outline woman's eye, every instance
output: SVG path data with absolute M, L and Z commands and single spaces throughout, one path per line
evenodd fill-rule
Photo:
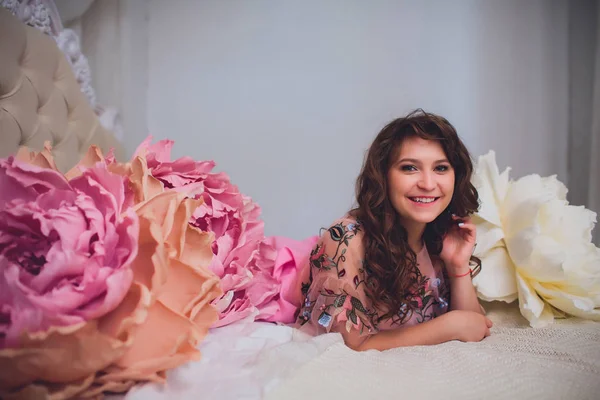
M 445 172 L 449 170 L 451 168 L 447 165 L 440 165 L 436 166 L 435 170 L 439 172 Z
M 402 165 L 401 168 L 402 171 L 415 171 L 417 170 L 415 166 L 413 165 Z

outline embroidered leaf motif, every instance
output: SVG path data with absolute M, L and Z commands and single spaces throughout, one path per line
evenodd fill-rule
M 359 284 L 359 278 L 357 274 L 353 279 L 353 282 L 356 288 Z
M 348 316 L 350 320 L 351 320 L 353 324 L 357 324 L 357 316 L 355 312 L 353 311 L 351 312 L 350 312 Z
M 350 320 L 347 320 L 346 323 L 346 328 L 347 332 L 350 332 L 352 327 L 352 324 Z
M 332 290 L 328 289 L 324 289 L 327 294 L 331 295 L 335 294 L 334 293 Z
M 355 297 L 351 297 L 351 303 L 353 307 L 354 308 L 361 312 L 365 313 L 367 312 L 366 310 L 359 299 Z
M 338 272 L 338 277 L 340 278 L 346 275 L 346 273 L 345 269 L 343 269 Z
M 338 242 L 342 240 L 344 233 L 344 229 L 341 224 L 338 224 L 333 226 L 329 229 L 330 235 L 333 240 Z
M 432 296 L 430 295 L 428 295 L 423 298 L 423 305 L 428 305 L 432 298 Z
M 341 295 L 336 298 L 333 303 L 333 306 L 337 308 L 343 306 L 344 303 L 346 299 L 347 295 Z
M 327 257 L 323 256 L 324 261 L 327 261 L 322 264 L 322 268 L 326 270 L 330 270 L 331 268 L 331 267 L 335 265 L 335 261 L 330 257 Z

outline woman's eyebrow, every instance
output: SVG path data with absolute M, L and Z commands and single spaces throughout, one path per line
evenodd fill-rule
M 408 162 L 417 163 L 415 164 L 421 163 L 421 160 L 416 159 L 412 158 L 403 158 L 398 161 L 399 162 Z M 449 163 L 448 159 L 444 158 L 445 159 L 441 159 L 434 161 L 434 164 L 445 163 Z
M 403 158 L 398 161 L 399 162 L 405 162 L 420 163 L 421 161 L 416 159 L 410 158 Z

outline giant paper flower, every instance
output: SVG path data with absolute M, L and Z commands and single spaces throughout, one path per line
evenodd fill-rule
M 144 288 L 150 294 L 150 305 L 145 319 L 139 320 L 132 330 L 132 343 L 123 356 L 116 360 L 98 375 L 93 386 L 86 394 L 90 395 L 104 391 L 124 391 L 138 381 L 164 381 L 166 371 L 191 360 L 198 360 L 200 356 L 197 346 L 219 316 L 211 302 L 221 295 L 218 277 L 208 269 L 212 256 L 211 245 L 214 237 L 212 233 L 202 231 L 190 225 L 189 221 L 194 211 L 203 202 L 192 198 L 198 188 L 191 185 L 184 191 L 168 190 L 149 173 L 145 157 L 137 156 L 130 163 L 118 164 L 111 158 L 105 159 L 97 149 L 92 149 L 77 168 L 84 171 L 87 165 L 97 162 L 106 162 L 110 170 L 124 174 L 128 179 L 131 198 L 140 221 L 139 252 L 132 265 L 134 283 Z
M 129 308 L 129 317 L 136 318 L 144 304 L 143 292 L 130 288 L 134 274 L 131 266 L 138 249 L 138 216 L 126 205 L 123 178 L 111 173 L 103 166 L 92 168 L 71 181 L 51 168 L 52 162 L 47 163 L 47 169 L 11 158 L 0 160 L 0 289 L 0 398 L 3 391 L 22 390 L 25 396 L 32 391 L 48 390 L 36 386 L 36 382 L 50 383 L 54 394 L 76 393 L 89 386 L 96 372 L 123 355 L 130 342 L 130 324 L 119 322 L 121 335 L 113 335 L 105 322 L 121 307 Z
M 79 188 L 88 180 L 90 196 L 113 199 L 93 207 L 86 203 L 77 212 L 56 189 L 52 194 L 55 203 L 87 221 L 88 225 L 73 225 L 77 218 L 56 217 L 58 232 L 69 240 L 63 240 L 52 254 L 66 260 L 73 255 L 70 247 L 74 243 L 86 250 L 85 245 L 91 246 L 84 255 L 94 260 L 104 255 L 116 267 L 124 255 L 110 221 L 131 217 L 135 222 L 134 250 L 123 269 L 129 274 L 116 281 L 123 287 L 118 296 L 113 295 L 101 297 L 97 287 L 114 287 L 114 278 L 90 267 L 88 273 L 98 281 L 90 289 L 93 299 L 70 312 L 68 301 L 78 300 L 76 296 L 68 297 L 58 304 L 67 309 L 66 318 L 86 311 L 83 323 L 62 327 L 53 322 L 46 331 L 30 332 L 31 326 L 25 327 L 26 336 L 19 343 L 20 348 L 0 352 L 0 398 L 3 390 L 20 388 L 18 395 L 26 398 L 51 395 L 55 398 L 92 398 L 105 391 L 123 392 L 139 381 L 164 381 L 166 371 L 201 356 L 197 346 L 219 315 L 211 303 L 222 294 L 217 276 L 208 269 L 212 256 L 213 234 L 189 225 L 190 218 L 203 199 L 192 199 L 200 187 L 192 185 L 178 191 L 168 189 L 150 174 L 144 157 L 138 155 L 128 164 L 117 163 L 110 153 L 106 157 L 93 145 L 79 164 L 64 176 L 57 172 L 49 146 L 39 153 L 22 150 L 17 154 L 25 171 L 35 171 L 40 175 L 32 177 L 30 172 L 18 174 L 12 171 L 8 178 L 0 176 L 0 184 L 18 197 L 26 194 L 45 205 L 49 200 L 37 195 L 54 187 Z M 64 286 L 76 292 L 90 279 L 77 280 L 75 265 L 67 262 L 60 266 L 73 274 L 48 283 L 48 292 L 52 294 Z M 19 252 L 13 251 L 15 239 L 0 240 L 0 249 L 8 248 L 19 263 L 30 269 L 36 267 L 40 255 L 36 253 L 31 257 L 25 250 L 35 247 L 30 243 Z M 25 221 L 9 226 L 8 232 L 12 235 L 19 234 L 18 229 L 34 229 L 35 225 Z M 55 306 L 48 295 L 44 304 L 38 302 L 30 308 L 36 313 Z M 19 298 L 4 289 L 15 290 L 16 285 L 10 281 L 0 292 L 12 301 Z M 42 245 L 47 228 L 42 224 L 41 234 L 33 235 Z M 97 227 L 104 227 L 111 235 L 93 235 Z M 18 183 L 22 183 L 33 194 L 19 190 Z M 97 218 L 105 218 L 105 224 L 95 222 Z M 89 180 L 97 175 L 102 172 L 101 179 Z M 24 263 L 23 256 L 30 258 L 31 263 Z M 37 213 L 32 219 L 40 219 L 43 214 Z M 12 319 L 26 318 L 27 313 Z M 0 198 L 4 199 L 8 192 L 2 192 Z
M 178 191 L 186 191 L 191 186 L 203 202 L 194 212 L 191 221 L 192 225 L 214 234 L 215 238 L 212 248 L 214 256 L 209 268 L 220 278 L 224 295 L 215 302 L 221 316 L 213 327 L 223 326 L 247 317 L 262 320 L 289 320 L 294 307 L 281 293 L 294 285 L 290 277 L 297 268 L 301 259 L 299 252 L 309 253 L 306 243 L 274 237 L 266 238 L 264 234 L 264 223 L 260 219 L 261 209 L 251 198 L 243 194 L 231 182 L 227 174 L 211 172 L 216 164 L 211 161 L 196 161 L 188 157 L 171 160 L 172 140 L 163 140 L 152 145 L 150 136 L 138 148 L 134 154 L 145 158 L 152 178 L 160 182 L 167 188 Z
M 553 176 L 528 175 L 515 181 L 509 179 L 509 168 L 499 174 L 493 151 L 479 158 L 472 181 L 480 195 L 481 208 L 472 220 L 477 226 L 477 245 L 475 255 L 482 259 L 482 272 L 473 280 L 480 298 L 489 301 L 496 300 L 511 302 L 517 299 L 522 314 L 534 328 L 550 324 L 556 316 L 570 315 L 600 321 L 600 250 L 591 243 L 591 234 L 597 215 L 581 206 L 569 205 L 566 199 L 567 188 Z

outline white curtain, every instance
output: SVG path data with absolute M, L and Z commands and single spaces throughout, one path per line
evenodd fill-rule
M 589 202 L 589 206 L 594 210 L 600 214 L 600 1 L 596 1 L 596 31 L 594 80 L 593 83 L 594 91 L 592 107 L 593 113 L 591 136 L 591 149 Z M 597 227 L 595 231 L 594 240 L 597 246 L 600 246 L 600 227 Z
M 129 154 L 139 143 L 139 137 L 145 137 L 147 133 L 146 110 L 147 73 L 148 69 L 147 54 L 147 0 L 95 0 L 79 19 L 82 50 L 88 59 L 90 66 L 93 86 L 99 103 L 111 106 L 118 112 L 123 131 L 122 141 Z
M 582 0 L 569 2 L 569 114 L 568 186 L 570 202 L 575 205 L 584 205 L 600 215 L 600 23 L 600 0 Z M 594 233 L 594 240 L 596 245 L 600 245 L 600 227 L 597 226 Z

